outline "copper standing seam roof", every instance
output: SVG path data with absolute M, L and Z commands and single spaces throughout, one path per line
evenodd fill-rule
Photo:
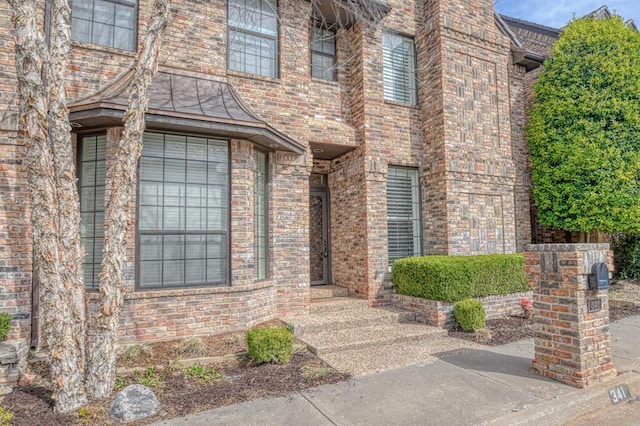
M 211 77 L 173 70 L 160 70 L 153 77 L 150 89 L 150 100 L 145 119 L 148 129 L 191 132 L 212 136 L 245 139 L 271 150 L 282 150 L 301 154 L 306 152 L 306 146 L 274 128 L 250 110 L 233 87 L 228 82 Z M 88 129 L 122 125 L 122 118 L 128 104 L 128 89 L 135 70 L 130 69 L 114 82 L 94 95 L 72 103 L 69 107 L 71 121 L 83 129 Z

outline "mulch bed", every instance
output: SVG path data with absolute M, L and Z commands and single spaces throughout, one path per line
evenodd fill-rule
M 533 319 L 526 319 L 521 316 L 513 316 L 506 318 L 487 320 L 485 327 L 489 333 L 475 333 L 465 332 L 461 329 L 457 327 L 450 330 L 448 334 L 449 336 L 471 341 L 475 341 L 490 346 L 497 346 L 533 337 L 534 336 Z M 610 306 L 609 315 L 612 322 L 629 316 L 640 315 L 640 306 L 628 305 L 626 306 Z
M 166 418 L 176 417 L 259 398 L 277 396 L 323 384 L 327 384 L 347 380 L 349 376 L 332 370 L 315 356 L 306 350 L 300 350 L 294 353 L 289 364 L 285 365 L 265 364 L 257 365 L 242 357 L 237 360 L 230 360 L 214 366 L 223 378 L 208 382 L 204 382 L 188 377 L 179 370 L 171 369 L 161 370 L 162 383 L 152 388 L 162 406 L 162 412 L 156 416 L 139 422 L 127 423 L 134 425 L 143 425 Z M 74 413 L 64 415 L 52 413 L 53 402 L 50 389 L 40 386 L 18 387 L 13 393 L 4 397 L 1 405 L 14 413 L 13 425 L 78 425 L 95 424 L 106 425 L 119 424 L 108 416 L 110 399 L 93 402 Z M 316 375 L 308 374 L 309 370 L 320 372 Z

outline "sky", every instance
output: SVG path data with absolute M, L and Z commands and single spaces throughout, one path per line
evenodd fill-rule
M 495 8 L 498 13 L 555 28 L 560 28 L 567 24 L 574 17 L 581 17 L 595 10 L 604 5 L 608 6 L 610 11 L 623 17 L 625 21 L 632 18 L 636 25 L 640 25 L 640 0 L 634 0 L 494 0 Z

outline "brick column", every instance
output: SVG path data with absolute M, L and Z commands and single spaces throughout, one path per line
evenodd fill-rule
M 530 371 L 580 388 L 617 376 L 611 360 L 608 295 L 606 291 L 588 290 L 588 278 L 593 262 L 606 262 L 612 271 L 612 257 L 608 244 L 543 244 L 528 246 L 525 255 L 525 267 L 528 280 L 534 291 L 533 296 L 535 324 L 535 357 Z

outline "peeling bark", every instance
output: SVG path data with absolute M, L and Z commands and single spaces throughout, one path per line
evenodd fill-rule
M 12 19 L 15 31 L 16 69 L 21 100 L 20 109 L 20 135 L 27 149 L 27 164 L 30 194 L 30 214 L 33 230 L 35 260 L 40 280 L 43 324 L 43 329 L 48 345 L 56 412 L 67 412 L 85 404 L 87 400 L 83 386 L 83 373 L 84 369 L 82 333 L 78 333 L 78 322 L 83 324 L 84 301 L 77 310 L 74 304 L 78 292 L 73 283 L 82 282 L 79 268 L 74 278 L 62 273 L 74 254 L 66 252 L 67 246 L 62 244 L 63 240 L 74 236 L 61 235 L 62 228 L 61 217 L 67 213 L 59 208 L 66 205 L 66 199 L 76 197 L 75 184 L 70 187 L 59 187 L 59 173 L 55 150 L 58 144 L 67 144 L 70 153 L 70 136 L 64 120 L 60 120 L 60 114 L 66 115 L 66 107 L 60 108 L 60 103 L 64 104 L 64 68 L 66 64 L 64 46 L 49 57 L 44 37 L 36 22 L 37 10 L 34 0 L 9 0 L 13 13 Z M 55 22 L 69 22 L 68 5 L 58 0 L 52 11 Z M 67 133 L 63 140 L 61 132 L 66 129 Z M 53 37 L 59 42 L 65 42 L 58 37 Z M 55 64 L 50 69 L 52 59 Z M 73 180 L 74 176 L 64 177 Z
M 134 76 L 131 85 L 127 111 L 124 117 L 124 129 L 112 163 L 107 169 L 105 219 L 106 225 L 102 267 L 100 275 L 100 295 L 96 312 L 89 337 L 88 366 L 86 386 L 90 395 L 99 398 L 108 396 L 112 391 L 115 383 L 117 338 L 120 315 L 124 296 L 124 267 L 126 256 L 126 239 L 127 225 L 132 220 L 129 205 L 135 187 L 137 166 L 142 150 L 142 138 L 145 127 L 144 116 L 148 106 L 150 84 L 156 69 L 159 50 L 170 13 L 170 0 L 155 0 L 153 8 L 153 14 L 136 63 Z

